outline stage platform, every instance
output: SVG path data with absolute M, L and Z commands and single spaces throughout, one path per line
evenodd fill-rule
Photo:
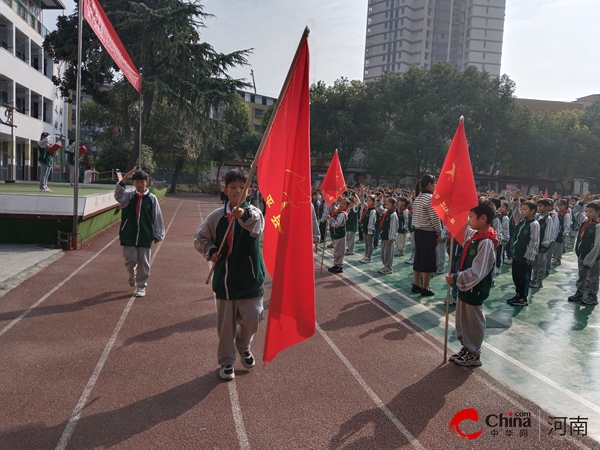
M 18 182 L 14 183 L 0 183 L 0 229 L 6 230 L 0 234 L 0 243 L 38 244 L 48 246 L 56 246 L 58 242 L 58 232 L 70 233 L 73 229 L 73 189 L 65 183 L 50 183 L 49 188 L 54 192 L 40 192 L 37 182 Z M 78 190 L 78 204 L 77 213 L 79 225 L 80 242 L 121 218 L 118 204 L 114 199 L 114 185 L 80 184 Z M 158 191 L 150 188 L 152 192 L 160 198 L 165 195 L 166 190 Z

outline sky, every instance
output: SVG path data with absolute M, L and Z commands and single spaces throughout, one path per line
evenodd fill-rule
M 310 28 L 309 42 L 311 58 L 311 83 L 323 80 L 328 86 L 341 77 L 362 80 L 367 8 L 367 0 L 203 0 L 204 11 L 215 16 L 205 20 L 206 28 L 201 31 L 202 38 L 219 52 L 223 53 L 252 48 L 248 66 L 233 69 L 229 75 L 251 81 L 250 69 L 254 71 L 257 93 L 274 97 L 278 96 L 305 26 Z M 593 0 L 506 0 L 506 11 L 501 72 L 508 75 L 516 84 L 516 97 L 544 100 L 575 101 L 576 98 L 600 93 L 600 1 Z M 44 17 L 45 26 L 52 30 L 59 14 L 46 11 Z M 74 8 L 73 0 L 63 0 L 69 14 Z

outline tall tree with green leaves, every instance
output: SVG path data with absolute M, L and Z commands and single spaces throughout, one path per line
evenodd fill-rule
M 167 101 L 196 125 L 209 120 L 211 109 L 216 107 L 220 101 L 227 101 L 235 95 L 235 90 L 248 86 L 245 82 L 230 77 L 227 72 L 234 66 L 247 64 L 248 49 L 225 54 L 217 52 L 210 44 L 202 41 L 200 31 L 204 26 L 204 21 L 212 16 L 204 12 L 204 8 L 198 1 L 180 0 L 133 0 L 125 2 L 121 0 L 102 0 L 101 4 L 132 59 L 142 75 L 142 130 L 148 126 L 156 102 Z M 127 168 L 134 167 L 138 153 L 138 134 L 134 128 L 129 106 L 140 99 L 138 94 L 121 75 L 118 68 L 88 26 L 84 24 L 83 35 L 83 55 L 82 88 L 96 102 L 112 110 L 119 115 L 124 138 L 133 142 Z M 53 78 L 65 96 L 75 89 L 77 60 L 77 13 L 58 18 L 57 29 L 48 35 L 44 43 L 44 49 L 53 59 L 69 62 L 69 68 L 58 78 Z M 111 90 L 101 89 L 107 83 L 113 86 Z

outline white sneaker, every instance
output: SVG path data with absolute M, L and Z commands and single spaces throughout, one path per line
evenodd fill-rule
M 227 381 L 232 380 L 235 378 L 235 374 L 234 370 L 233 365 L 224 365 L 226 366 L 221 366 L 219 373 L 220 378 Z
M 497 276 L 501 274 L 501 270 L 500 268 L 496 268 L 495 271 L 495 276 Z
M 145 287 L 138 287 L 136 291 L 136 297 L 142 297 L 146 295 L 146 291 Z
M 412 257 L 404 261 L 407 264 L 413 264 L 414 262 L 414 257 L 413 259 Z

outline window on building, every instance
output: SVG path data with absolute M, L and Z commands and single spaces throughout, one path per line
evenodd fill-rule
M 482 59 L 487 59 L 485 57 L 486 55 L 485 51 L 482 55 Z
M 487 37 L 488 35 L 488 30 L 484 30 L 484 37 Z
M 485 25 L 487 26 L 489 22 L 489 19 L 486 18 L 485 21 Z
M 385 14 L 385 18 L 388 18 L 388 14 L 389 14 L 386 10 Z
M 384 26 L 385 29 L 389 28 L 388 27 L 388 22 L 386 22 Z
M 364 71 L 364 75 L 368 75 L 369 73 L 368 69 L 365 69 Z
M 486 7 L 486 14 L 489 14 L 489 7 Z
M 383 55 L 382 57 L 382 61 L 385 62 L 386 56 L 387 55 Z
M 429 53 L 427 52 L 425 52 L 424 59 L 427 60 L 429 59 Z
M 483 43 L 483 47 L 486 48 L 486 46 L 487 42 L 485 40 Z
M 264 110 L 260 109 L 256 108 L 258 109 L 255 109 L 255 114 L 253 115 L 257 118 L 262 118 L 263 116 Z M 367 62 L 368 64 L 368 59 Z

